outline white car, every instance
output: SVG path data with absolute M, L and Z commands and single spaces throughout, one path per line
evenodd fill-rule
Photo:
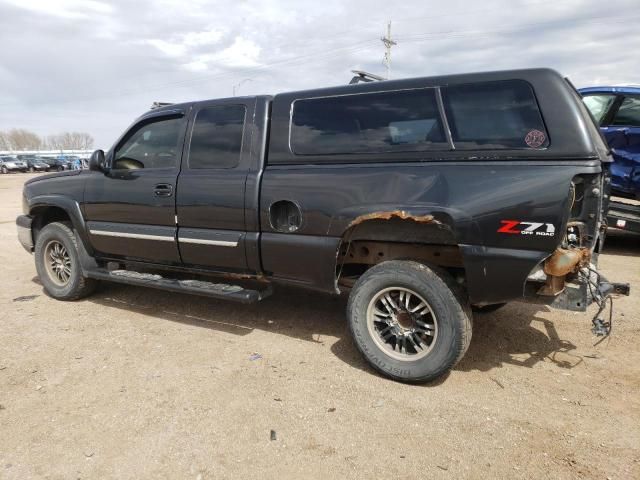
M 26 162 L 17 159 L 13 157 L 8 157 L 0 157 L 0 173 L 4 174 L 16 171 L 27 172 L 28 166 Z

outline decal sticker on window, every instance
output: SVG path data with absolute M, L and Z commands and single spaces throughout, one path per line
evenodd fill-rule
M 529 222 L 509 220 L 501 220 L 502 226 L 496 231 L 499 233 L 523 235 L 547 236 L 552 237 L 555 235 L 555 226 L 550 223 Z
M 545 133 L 537 129 L 533 129 L 527 133 L 525 138 L 525 142 L 529 147 L 534 148 L 538 148 L 545 143 L 546 139 Z

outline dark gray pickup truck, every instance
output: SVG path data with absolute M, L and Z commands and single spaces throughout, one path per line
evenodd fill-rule
M 628 285 L 609 283 L 596 272 L 597 253 L 601 247 L 602 217 L 607 199 L 610 155 L 591 117 L 572 85 L 553 70 L 536 69 L 374 82 L 266 96 L 221 99 L 163 106 L 139 117 L 107 153 L 95 151 L 88 171 L 70 171 L 29 180 L 24 186 L 23 213 L 17 220 L 20 241 L 35 257 L 37 271 L 49 296 L 70 301 L 90 294 L 99 279 L 246 302 L 260 301 L 271 293 L 273 284 L 290 284 L 331 294 L 349 294 L 347 317 L 356 345 L 375 369 L 392 378 L 410 382 L 428 381 L 445 373 L 464 355 L 471 338 L 472 309 L 492 309 L 512 300 L 526 300 L 582 312 L 595 300 L 600 306 L 611 293 L 628 293 Z M 606 333 L 607 324 L 598 318 L 595 326 Z

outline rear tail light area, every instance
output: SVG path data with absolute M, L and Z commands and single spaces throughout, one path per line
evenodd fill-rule
M 569 191 L 569 213 L 565 236 L 562 243 L 562 248 L 592 248 L 597 242 L 603 216 L 603 199 L 607 196 L 603 193 L 604 187 L 604 174 L 593 174 L 579 175 L 573 178 Z

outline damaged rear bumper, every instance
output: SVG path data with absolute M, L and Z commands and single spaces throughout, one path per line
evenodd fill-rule
M 611 282 L 598 272 L 596 268 L 597 262 L 597 254 L 593 254 L 589 258 L 582 256 L 580 261 L 574 266 L 572 273 L 563 275 L 562 277 L 551 275 L 548 267 L 549 263 L 545 263 L 545 267 L 536 269 L 528 278 L 525 287 L 525 297 L 528 302 L 547 305 L 553 308 L 582 312 L 586 311 L 589 305 L 598 300 L 603 299 L 611 295 L 623 295 L 628 296 L 630 292 L 630 284 Z

